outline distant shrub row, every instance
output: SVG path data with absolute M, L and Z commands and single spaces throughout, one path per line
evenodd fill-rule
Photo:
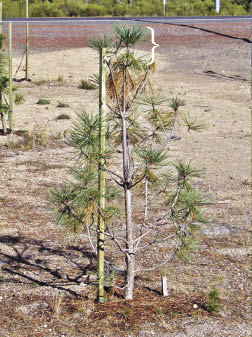
M 102 16 L 158 16 L 163 15 L 163 5 L 161 0 L 132 0 L 132 6 L 127 5 L 127 0 L 121 0 L 119 4 L 116 0 L 43 0 L 29 0 L 29 15 L 35 17 L 79 17 Z M 216 15 L 215 10 L 215 0 L 168 0 L 166 8 L 166 16 L 181 16 L 204 15 Z M 221 11 L 220 15 L 248 15 L 251 10 L 251 4 L 250 0 L 221 0 Z M 4 18 L 25 16 L 25 1 L 17 0 L 3 0 L 3 14 Z M 125 5 L 121 3 L 125 1 Z

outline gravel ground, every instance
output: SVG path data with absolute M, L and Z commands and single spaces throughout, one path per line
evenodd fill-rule
M 101 336 L 220 337 L 247 337 L 250 333 L 250 196 L 250 116 L 249 112 L 251 76 L 250 60 L 251 56 L 250 28 L 248 24 L 167 25 L 159 24 L 155 25 L 156 42 L 161 46 L 155 50 L 158 67 L 154 80 L 155 88 L 161 87 L 161 92 L 169 98 L 176 96 L 185 100 L 184 112 L 188 112 L 207 127 L 202 133 L 189 133 L 180 127 L 178 131 L 182 139 L 174 144 L 169 151 L 174 161 L 184 158 L 192 159 L 198 169 L 208 169 L 205 178 L 197 186 L 217 202 L 205 210 L 211 222 L 201 229 L 204 235 L 201 250 L 195 254 L 192 264 L 187 265 L 176 263 L 170 267 L 169 288 L 179 298 L 179 294 L 199 296 L 218 283 L 222 292 L 222 310 L 218 315 L 171 318 L 165 315 L 136 327 L 127 323 L 110 330 L 104 320 L 91 322 L 87 313 L 93 308 L 92 291 L 84 283 L 78 284 L 69 281 L 67 275 L 73 278 L 81 272 L 77 264 L 90 262 L 86 256 L 83 261 L 83 251 L 76 249 L 86 244 L 84 235 L 70 236 L 65 229 L 55 227 L 53 217 L 49 210 L 48 190 L 57 187 L 67 175 L 66 168 L 74 164 L 75 153 L 60 139 L 65 131 L 69 129 L 80 105 L 94 111 L 97 106 L 97 93 L 78 89 L 79 81 L 97 72 L 98 60 L 96 53 L 87 47 L 89 35 L 111 32 L 111 25 L 35 25 L 31 26 L 30 82 L 17 82 L 20 92 L 25 96 L 25 104 L 15 107 L 16 129 L 34 130 L 49 141 L 46 146 L 23 151 L 14 145 L 21 139 L 17 136 L 0 137 L 0 165 L 1 169 L 0 210 L 1 227 L 0 242 L 0 299 L 3 303 L 0 318 L 0 334 L 6 337 L 55 336 Z M 58 295 L 73 291 L 90 298 L 84 314 L 81 309 L 69 311 L 76 303 L 68 296 L 63 304 L 61 318 L 57 312 Z M 14 69 L 17 69 L 22 54 L 24 38 L 24 25 L 14 25 Z M 159 275 L 150 275 L 141 283 L 153 289 L 159 288 Z M 38 98 L 48 98 L 51 103 L 43 107 L 36 104 Z M 72 119 L 56 121 L 56 117 L 62 112 L 67 113 Z M 141 48 L 146 56 L 151 49 L 151 43 L 145 43 Z M 59 101 L 69 103 L 69 108 L 59 109 L 57 105 Z M 17 75 L 17 80 L 23 77 L 22 68 Z M 156 255 L 152 252 L 144 258 L 150 259 Z M 89 330 L 84 331 L 85 323 Z

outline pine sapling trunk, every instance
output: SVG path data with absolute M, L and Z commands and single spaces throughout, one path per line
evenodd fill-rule
M 126 250 L 127 248 L 126 263 L 126 282 L 125 295 L 125 299 L 129 300 L 133 299 L 134 280 L 135 276 L 135 259 L 134 250 L 133 233 L 132 212 L 132 193 L 130 189 L 125 186 L 124 190 L 125 198 L 125 202 L 126 224 L 126 237 L 127 245 Z
M 126 83 L 125 72 L 124 73 L 124 80 L 123 84 L 124 88 L 123 107 L 122 122 L 122 139 L 123 161 L 124 190 L 125 210 L 125 215 L 126 237 L 126 248 L 127 252 L 126 257 L 126 280 L 125 295 L 125 299 L 129 300 L 133 299 L 134 280 L 135 274 L 135 263 L 134 246 L 132 214 L 132 194 L 130 180 L 130 175 L 131 161 L 129 144 L 128 135 L 128 130 L 125 109 L 125 87 Z

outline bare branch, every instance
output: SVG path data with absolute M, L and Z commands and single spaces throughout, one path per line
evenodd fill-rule
M 175 256 L 179 249 L 177 246 L 176 250 L 161 262 L 158 264 L 150 268 L 143 269 L 139 269 L 134 272 L 139 273 L 153 271 L 159 268 L 168 262 L 170 262 Z
M 169 235 L 164 238 L 160 239 L 155 239 L 149 242 L 145 245 L 137 248 L 136 251 L 143 250 L 141 249 L 146 249 L 148 247 L 152 246 L 153 244 L 157 244 L 162 242 L 166 242 L 165 241 L 174 237 L 174 233 L 173 235 Z
M 114 172 L 108 169 L 105 169 L 110 175 L 114 182 L 115 182 L 120 186 L 124 186 L 124 181 L 122 177 Z M 112 177 L 114 176 L 118 177 L 121 181 L 121 183 L 117 181 L 117 180 Z

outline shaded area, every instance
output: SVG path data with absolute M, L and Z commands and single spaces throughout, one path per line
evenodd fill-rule
M 198 73 L 194 72 L 195 74 L 199 75 L 212 77 L 217 78 L 229 80 L 234 81 L 239 81 L 246 82 L 250 83 L 251 81 L 244 78 L 239 75 L 226 75 L 215 72 L 216 71 L 207 70 L 202 73 Z
M 84 247 L 74 246 L 70 246 L 63 248 L 53 247 L 51 243 L 45 242 L 41 240 L 32 239 L 21 236 L 4 235 L 0 237 L 0 265 L 2 265 L 2 274 L 0 278 L 0 283 L 28 283 L 26 281 L 42 286 L 46 286 L 63 290 L 77 297 L 83 296 L 82 295 L 70 289 L 71 285 L 79 285 L 83 283 L 89 284 L 92 278 L 90 274 L 96 271 L 96 255 Z M 6 275 L 13 275 L 15 278 L 6 277 Z

